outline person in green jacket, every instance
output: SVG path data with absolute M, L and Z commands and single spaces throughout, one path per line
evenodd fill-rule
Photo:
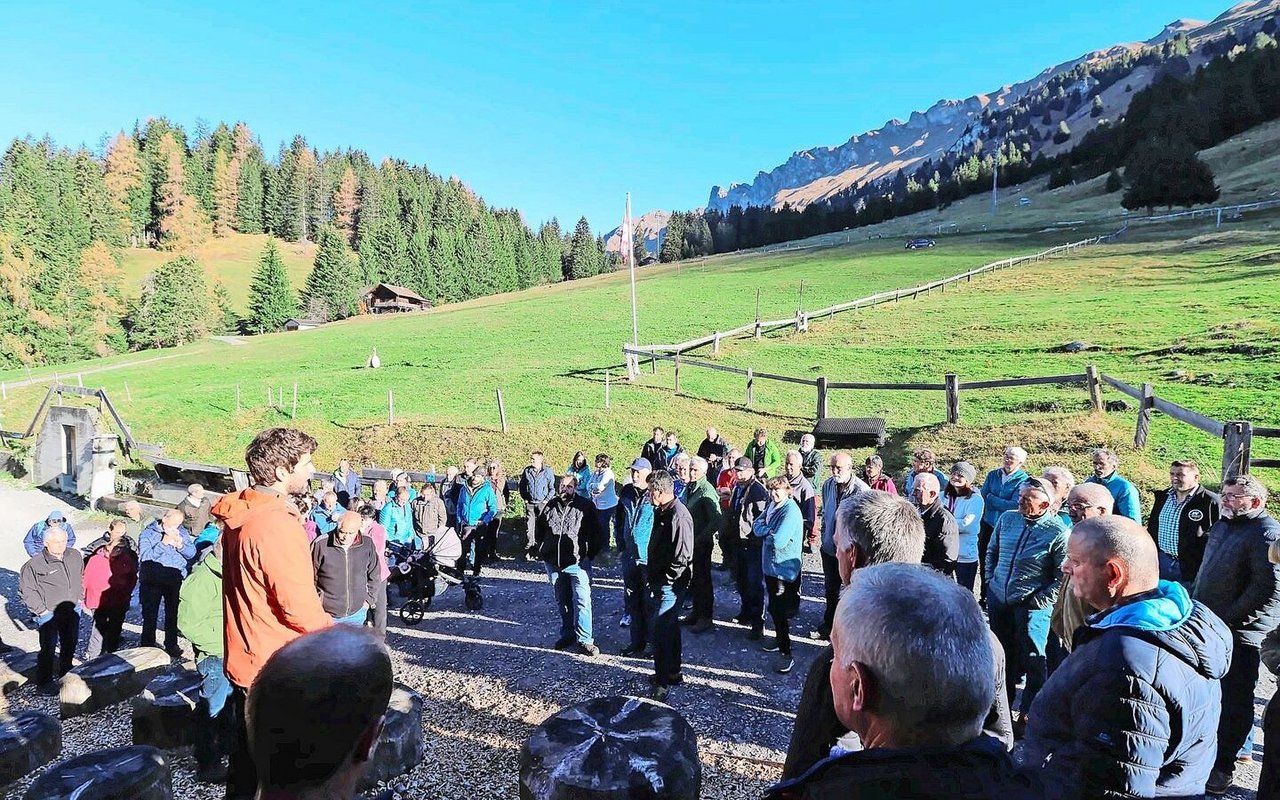
M 722 514 L 717 491 L 707 479 L 708 461 L 701 457 L 693 457 L 689 463 L 689 481 L 684 490 L 682 500 L 692 516 L 694 527 L 694 542 L 691 589 L 693 608 L 689 615 L 681 619 L 682 624 L 692 626 L 692 633 L 702 633 L 712 628 L 714 592 L 711 576 L 712 556 L 716 534 L 721 530 Z
M 197 670 L 202 677 L 201 693 L 201 713 L 193 733 L 193 754 L 197 763 L 196 779 L 203 783 L 217 784 L 226 782 L 227 771 L 222 759 L 229 750 L 230 722 L 226 702 L 231 689 L 224 670 L 224 626 L 222 568 L 222 541 L 220 536 L 194 567 L 179 589 L 178 626 L 181 633 L 194 647 Z
M 757 479 L 763 481 L 770 477 L 780 476 L 783 462 L 782 454 L 777 445 L 768 439 L 767 432 L 762 428 L 757 428 L 754 433 L 754 439 L 747 446 L 744 456 L 752 461 L 755 469 Z

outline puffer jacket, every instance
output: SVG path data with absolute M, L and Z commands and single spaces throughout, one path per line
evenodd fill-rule
M 1075 634 L 1075 649 L 1041 689 L 1032 706 L 1024 754 L 1027 767 L 1041 776 L 1051 798 L 1102 797 L 1201 797 L 1214 761 L 1221 699 L 1219 680 L 1226 672 L 1231 659 L 1231 636 L 1225 625 L 1204 605 L 1193 602 L 1179 583 L 1162 581 L 1157 588 L 1124 604 L 1095 614 Z
M 459 526 L 469 526 L 484 525 L 501 516 L 497 496 L 491 483 L 487 481 L 477 488 L 465 485 L 458 488 L 456 513 Z
M 538 557 L 556 571 L 578 564 L 581 560 L 594 558 L 598 548 L 598 514 L 590 501 L 575 494 L 569 501 L 558 496 L 548 503 L 543 513 L 536 519 L 535 534 Z
M 1140 500 L 1138 492 L 1133 483 L 1116 472 L 1113 472 L 1105 478 L 1100 478 L 1095 475 L 1088 477 L 1085 482 L 1099 484 L 1107 488 L 1114 498 L 1114 508 L 1113 513 L 1130 518 L 1142 525 Z
M 1053 606 L 1062 579 L 1061 566 L 1066 554 L 1067 528 L 1056 514 L 1048 513 L 1034 520 L 1027 520 L 1019 511 L 1009 511 L 1001 515 L 993 532 L 984 569 L 990 598 L 1007 606 L 1025 605 L 1033 609 L 1044 609 Z
M 998 468 L 988 472 L 980 489 L 984 504 L 984 510 L 982 522 L 994 528 L 1000 517 L 1003 513 L 1017 509 L 1021 486 L 1029 477 L 1027 472 L 1021 468 L 1010 474 L 1008 480 L 1003 479 L 1003 468 Z
M 762 570 L 764 575 L 790 582 L 798 579 L 801 567 L 803 528 L 803 517 L 799 507 L 791 498 L 777 506 L 771 501 L 763 514 L 756 518 L 753 525 L 753 534 L 762 539 Z
M 731 495 L 730 508 L 724 515 L 721 543 L 722 549 L 729 550 L 737 543 L 751 540 L 753 525 L 756 519 L 764 510 L 769 501 L 769 496 L 763 484 L 758 479 L 747 483 L 738 482 Z
M 653 507 L 645 491 L 640 489 L 633 484 L 628 484 L 622 489 L 616 511 L 619 546 L 635 562 L 641 564 L 647 563 L 647 552 L 653 524 Z
M 178 615 L 177 619 L 180 633 L 192 643 L 197 663 L 211 656 L 222 658 L 224 654 L 223 565 L 221 561 L 211 550 L 192 568 L 190 575 L 184 581 L 179 592 Z
M 1280 624 L 1280 565 L 1269 563 L 1268 552 L 1270 544 L 1280 538 L 1280 523 L 1264 511 L 1257 516 L 1220 519 L 1210 530 L 1201 567 L 1194 590 L 1194 598 L 1207 606 L 1247 645 L 1257 648 L 1269 632 Z
M 400 544 L 410 544 L 414 543 L 415 532 L 413 514 L 413 502 L 411 501 L 402 506 L 398 501 L 389 501 L 384 505 L 379 514 L 378 521 L 386 531 L 388 542 Z

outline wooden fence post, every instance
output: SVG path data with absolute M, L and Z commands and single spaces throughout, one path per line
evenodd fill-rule
M 680 352 L 677 351 L 674 358 L 674 390 L 676 394 L 680 394 Z
M 604 405 L 607 410 L 610 406 L 610 371 L 606 370 L 605 374 L 604 391 Z
M 651 355 L 651 374 L 656 374 L 656 369 L 657 361 L 656 356 Z
M 820 421 L 826 419 L 828 415 L 828 380 L 825 375 L 817 377 L 817 403 L 816 418 Z
M 1234 421 L 1224 424 L 1224 450 L 1222 472 L 1222 480 L 1249 474 L 1249 467 L 1251 455 L 1252 423 L 1245 421 Z
M 132 403 L 132 397 L 130 389 L 127 380 L 124 384 L 127 399 Z
M 713 339 L 713 348 L 712 355 L 714 356 L 719 355 L 720 351 L 720 331 L 715 331 Z
M 236 414 L 240 413 L 241 409 L 241 388 L 239 383 L 237 383 L 236 388 Z
M 747 371 L 746 394 L 746 407 L 749 411 L 752 407 L 753 401 L 753 388 L 754 378 L 752 368 L 748 367 Z
M 1095 413 L 1101 413 L 1104 409 L 1101 391 L 1101 383 L 1098 368 L 1091 364 L 1086 366 L 1086 380 L 1090 401 L 1091 410 Z
M 508 427 L 502 393 L 500 388 L 496 388 L 496 394 L 497 404 L 500 417 L 501 432 L 504 434 L 508 434 Z
M 1152 384 L 1144 383 L 1141 388 L 1142 397 L 1139 409 L 1134 441 L 1135 447 L 1139 449 L 1145 448 L 1149 432 L 1152 410 L 1154 405 L 1153 400 L 1154 394 Z
M 394 425 L 394 405 L 393 390 L 388 390 L 388 425 Z
M 298 384 L 296 381 L 293 386 L 293 395 L 291 413 L 291 420 L 296 418 L 297 401 L 298 397 Z
M 946 398 L 946 406 L 947 420 L 948 424 L 957 424 L 959 421 L 959 383 L 957 374 L 946 374 L 944 378 Z
M 761 338 L 761 322 L 757 319 L 755 323 L 754 332 L 754 338 L 759 339 Z
M 267 386 L 267 402 L 266 404 L 267 408 L 271 408 L 273 404 L 273 394 L 271 388 Z

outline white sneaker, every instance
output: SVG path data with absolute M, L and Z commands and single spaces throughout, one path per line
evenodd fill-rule
M 619 626 L 625 628 L 629 627 L 631 623 L 631 616 L 628 614 L 624 614 L 619 622 Z

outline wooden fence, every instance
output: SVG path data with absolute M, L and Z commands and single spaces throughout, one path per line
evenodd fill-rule
M 811 321 L 825 317 L 829 319 L 836 314 L 916 297 L 936 289 L 946 292 L 946 286 L 970 281 L 975 277 L 1062 255 L 1079 248 L 1111 240 L 1121 232 L 1116 232 L 1054 247 L 1031 255 L 1011 258 L 993 262 L 957 275 L 913 287 L 882 292 L 812 311 L 798 311 L 794 317 L 776 320 L 756 320 L 745 325 L 676 344 L 627 345 L 622 348 L 627 357 L 628 378 L 634 380 L 639 368 L 639 361 L 653 353 L 685 353 L 711 344 L 713 355 L 719 353 L 721 340 L 749 333 L 759 339 L 763 333 L 794 326 L 796 332 L 807 332 Z
M 750 367 L 740 368 L 683 356 L 680 352 L 669 354 L 623 346 L 626 356 L 649 361 L 653 373 L 659 360 L 674 363 L 674 390 L 679 394 L 682 368 L 691 367 L 745 376 L 745 408 L 753 409 L 755 381 L 760 380 L 812 386 L 816 391 L 815 420 L 827 418 L 830 392 L 838 390 L 905 391 L 944 391 L 947 422 L 956 425 L 960 420 L 960 392 L 1037 385 L 1077 385 L 1087 390 L 1091 410 L 1098 414 L 1104 410 L 1103 385 L 1109 386 L 1138 401 L 1138 414 L 1134 438 L 1135 448 L 1145 448 L 1149 435 L 1152 412 L 1157 411 L 1223 440 L 1224 452 L 1222 466 L 1222 479 L 1249 473 L 1251 467 L 1280 468 L 1280 459 L 1252 458 L 1253 438 L 1280 438 L 1280 428 L 1256 426 L 1247 421 L 1219 421 L 1155 395 L 1153 385 L 1144 383 L 1138 388 L 1111 376 L 1100 373 L 1094 365 L 1088 365 L 1083 373 L 962 382 L 956 374 L 945 374 L 942 382 L 882 383 L 831 381 L 825 376 L 806 378 L 756 371 Z

